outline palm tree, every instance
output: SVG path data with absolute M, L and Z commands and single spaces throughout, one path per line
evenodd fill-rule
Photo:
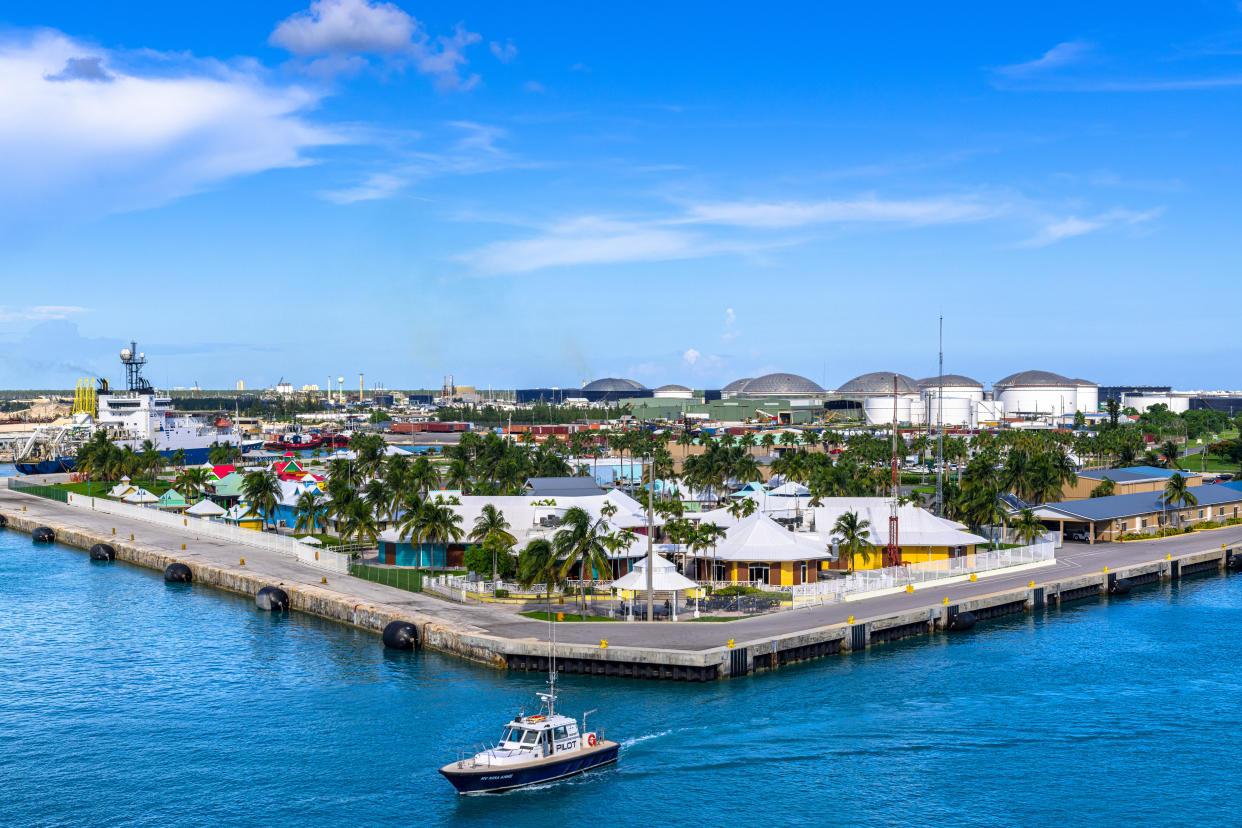
M 341 537 L 346 540 L 353 536 L 360 544 L 365 538 L 372 544 L 377 543 L 378 535 L 380 530 L 373 509 L 364 499 L 355 498 L 350 500 L 344 510 L 343 519 L 341 523 Z
M 1089 496 L 1092 498 L 1112 496 L 1115 492 L 1115 482 L 1110 478 L 1105 476 L 1097 486 L 1092 489 Z
M 185 495 L 191 499 L 199 495 L 207 488 L 207 470 L 200 468 L 190 468 L 182 470 L 175 483 Z
M 298 498 L 295 504 L 295 511 L 297 516 L 295 526 L 295 531 L 305 531 L 313 534 L 321 525 L 324 517 L 326 504 L 321 494 L 317 491 L 309 490 L 302 493 Z
M 1194 506 L 1198 504 L 1197 497 L 1191 492 L 1186 479 L 1183 475 L 1175 473 L 1171 476 L 1166 484 L 1162 498 L 1164 503 L 1174 508 L 1174 522 L 1180 527 L 1180 513 L 1176 510 L 1185 506 Z
M 544 583 L 549 606 L 552 587 L 564 583 L 564 579 L 561 575 L 561 561 L 553 543 L 545 539 L 534 539 L 518 555 L 517 582 L 524 588 L 529 588 L 537 583 Z
M 610 572 L 610 562 L 607 556 L 607 545 L 605 541 L 607 523 L 604 518 L 593 519 L 590 514 L 580 507 L 570 507 L 562 518 L 561 527 L 552 538 L 558 554 L 563 560 L 560 577 L 565 578 L 576 563 L 579 568 L 578 578 L 581 600 L 581 616 L 585 621 L 586 607 L 584 582 L 587 576 L 588 569 L 598 572 Z
M 1046 528 L 1042 522 L 1031 509 L 1022 509 L 1011 519 L 1010 524 L 1016 535 L 1024 545 L 1031 545 L 1046 532 Z
M 868 539 L 871 527 L 870 520 L 860 519 L 856 511 L 847 511 L 840 515 L 834 523 L 832 534 L 838 541 L 839 556 L 846 555 L 849 562 L 848 569 L 852 570 L 855 556 L 860 554 L 869 557 L 873 548 Z
M 172 453 L 169 461 L 171 465 L 183 471 L 186 463 L 186 455 L 184 449 L 179 448 Z
M 1161 445 L 1160 450 L 1165 459 L 1165 464 L 1166 468 L 1171 468 L 1175 467 L 1181 469 L 1180 465 L 1177 461 L 1180 453 L 1179 448 L 1172 440 L 1166 440 Z
M 258 470 L 246 474 L 242 481 L 242 490 L 248 503 L 261 514 L 263 526 L 270 519 L 275 526 L 275 518 L 274 513 L 281 491 L 279 479 L 269 471 Z
M 414 535 L 420 544 L 437 544 L 447 546 L 462 539 L 463 533 L 459 525 L 463 518 L 449 506 L 436 502 L 425 502 L 416 514 L 414 525 Z
M 440 487 L 439 475 L 435 466 L 424 455 L 416 459 L 409 471 L 407 479 L 410 486 L 419 491 L 425 496 L 427 492 Z
M 484 505 L 468 537 L 471 541 L 482 543 L 493 537 L 500 541 L 500 546 L 507 549 L 513 546 L 516 542 L 516 538 L 509 532 L 510 524 L 505 518 L 502 511 L 493 504 L 488 503 Z M 493 545 L 493 556 L 492 581 L 496 581 L 497 571 L 496 549 Z
M 390 512 L 392 497 L 392 491 L 388 484 L 383 480 L 376 478 L 369 481 L 364 490 L 363 499 L 371 509 L 373 515 L 378 522 L 386 512 Z

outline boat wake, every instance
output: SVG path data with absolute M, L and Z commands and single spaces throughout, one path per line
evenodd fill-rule
M 632 737 L 624 740 L 619 743 L 622 749 L 627 749 L 639 743 L 667 735 L 673 731 L 666 730 L 660 732 L 636 737 Z

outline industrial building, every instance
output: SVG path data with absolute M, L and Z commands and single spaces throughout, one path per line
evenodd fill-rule
M 1002 405 L 1005 416 L 1031 416 L 1056 417 L 1074 414 L 1079 411 L 1090 414 L 1098 411 L 1098 385 L 1087 380 L 1069 378 L 1052 372 L 1039 370 L 1026 370 L 1008 376 L 993 384 L 993 398 Z
M 841 399 L 856 402 L 866 422 L 872 425 L 886 425 L 894 423 L 894 412 L 898 423 L 922 422 L 922 407 L 918 384 L 913 378 L 903 374 L 891 372 L 871 372 L 853 378 L 837 389 L 836 396 Z M 913 419 L 915 410 L 918 412 L 918 420 Z
M 723 398 L 744 397 L 750 398 L 779 397 L 792 395 L 823 396 L 826 392 L 822 387 L 808 378 L 796 374 L 786 373 L 771 373 L 759 377 L 738 379 L 725 386 L 721 393 Z
M 655 388 L 651 396 L 657 399 L 692 399 L 694 396 L 693 390 L 685 386 L 674 384 L 668 384 Z

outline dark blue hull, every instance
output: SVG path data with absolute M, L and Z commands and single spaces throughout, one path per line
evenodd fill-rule
M 610 742 L 590 752 L 577 752 L 559 761 L 552 761 L 536 765 L 509 769 L 497 768 L 465 769 L 452 764 L 439 770 L 451 782 L 460 794 L 485 793 L 497 793 L 527 786 L 554 781 L 616 762 L 618 758 L 619 745 Z
M 15 462 L 15 468 L 20 475 L 42 475 L 65 472 L 72 472 L 76 467 L 76 457 L 70 456 L 48 460 L 29 462 Z M 186 466 L 199 465 L 209 462 L 209 448 L 204 446 L 199 448 L 183 449 Z M 160 450 L 160 454 L 167 459 L 171 459 L 176 450 Z M 257 443 L 245 443 L 243 448 L 251 448 L 258 445 Z
M 54 459 L 29 462 L 30 461 L 15 462 L 15 468 L 19 475 L 44 475 L 65 472 L 71 472 L 76 466 L 76 457 L 63 457 Z

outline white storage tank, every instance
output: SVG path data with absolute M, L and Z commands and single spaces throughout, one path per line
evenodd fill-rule
M 1098 384 L 1080 378 L 1075 380 L 1076 386 L 1076 400 L 1077 406 L 1076 410 L 1085 413 L 1096 413 L 1099 409 L 1098 393 L 1099 389 Z
M 855 377 L 840 387 L 836 393 L 840 398 L 854 400 L 862 404 L 865 421 L 871 424 L 892 424 L 894 410 L 894 389 L 896 392 L 897 423 L 922 423 L 923 410 L 916 381 L 907 375 L 891 372 L 872 372 Z
M 1034 415 L 1057 416 L 1073 413 L 1078 410 L 1076 381 L 1052 372 L 1036 370 L 1027 370 L 1010 375 L 994 384 L 994 398 L 1002 404 L 1008 416 Z
M 948 374 L 941 376 L 929 377 L 918 381 L 921 399 L 921 408 L 929 418 L 927 422 L 933 425 L 974 425 L 977 421 L 975 414 L 978 403 L 983 400 L 984 392 L 982 383 L 962 375 Z M 937 400 L 943 387 L 943 400 Z
M 863 400 L 863 409 L 867 424 L 874 425 L 889 425 L 893 424 L 894 404 L 894 398 L 891 393 L 887 396 L 869 396 Z M 897 424 L 911 423 L 912 399 L 911 395 L 898 395 L 896 399 Z

